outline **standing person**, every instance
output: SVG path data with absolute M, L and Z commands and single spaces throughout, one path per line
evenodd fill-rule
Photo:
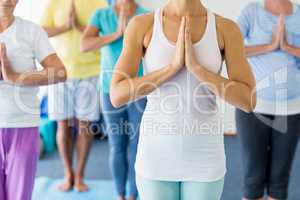
M 278 0 L 266 0 L 263 2 L 255 2 L 248 5 L 242 12 L 238 22 L 241 30 L 246 40 L 246 54 L 256 77 L 258 92 L 257 107 L 253 113 L 246 113 L 240 110 L 236 110 L 236 120 L 237 128 L 241 140 L 245 172 L 244 173 L 244 199 L 264 199 L 265 188 L 270 199 L 287 199 L 288 195 L 288 187 L 291 168 L 298 141 L 299 134 L 300 110 L 300 91 L 299 87 L 300 81 L 300 28 L 299 23 L 300 15 L 300 11 L 299 7 L 288 0 L 276 1 Z
M 48 41 L 48 36 L 42 28 L 31 22 L 14 16 L 13 13 L 19 0 L 8 0 L 4 1 L 0 1 L 0 54 L 1 68 L 0 72 L 1 76 L 0 85 L 0 200 L 31 200 L 37 166 L 39 151 L 39 133 L 38 128 L 40 120 L 39 117 L 39 101 L 37 96 L 38 90 L 38 86 L 51 84 L 66 80 L 66 73 L 63 65 Z M 38 70 L 36 64 L 36 60 L 42 65 L 43 69 Z
M 108 4 L 111 5 L 115 4 L 115 0 L 108 0 Z
M 146 103 L 146 99 L 144 98 L 136 102 L 117 109 L 113 107 L 110 98 L 110 92 L 111 80 L 114 68 L 123 48 L 123 35 L 128 22 L 132 16 L 138 15 L 146 12 L 146 10 L 136 4 L 134 0 L 118 0 L 115 5 L 105 9 L 100 9 L 96 11 L 91 19 L 90 23 L 82 37 L 82 51 L 88 51 L 101 48 L 101 53 L 103 57 L 101 64 L 102 69 L 100 77 L 100 82 L 101 104 L 102 109 L 110 144 L 110 164 L 113 177 L 119 198 L 121 200 L 125 199 L 126 193 L 125 191 L 127 179 L 129 183 L 128 200 L 136 200 L 137 194 L 134 166 L 139 135 L 139 125 Z M 143 73 L 141 64 L 138 73 L 140 77 Z
M 41 22 L 48 35 L 53 38 L 53 42 L 58 54 L 62 59 L 67 69 L 68 79 L 67 83 L 62 83 L 52 86 L 49 91 L 49 119 L 58 121 L 58 126 L 57 141 L 60 154 L 64 165 L 65 181 L 59 188 L 62 192 L 70 190 L 74 187 L 78 192 L 84 192 L 88 190 L 88 186 L 84 182 L 84 171 L 88 156 L 91 143 L 93 137 L 91 132 L 90 123 L 99 120 L 100 110 L 99 99 L 96 91 L 97 79 L 99 72 L 99 52 L 93 52 L 85 54 L 80 52 L 80 38 L 92 12 L 98 8 L 102 8 L 106 6 L 105 0 L 51 0 L 48 5 Z M 77 120 L 78 130 L 78 134 L 76 140 L 74 140 L 71 127 L 69 125 L 74 118 Z M 76 145 L 77 155 L 77 167 L 74 173 L 72 164 L 73 158 L 73 146 Z
M 113 78 L 110 96 L 113 106 L 118 107 L 147 95 L 148 102 L 142 119 L 136 164 L 137 184 L 141 200 L 197 200 L 201 199 L 217 200 L 221 198 L 226 170 L 222 123 L 216 102 L 216 95 L 237 107 L 247 112 L 252 111 L 255 105 L 255 82 L 244 52 L 243 38 L 238 27 L 234 22 L 216 15 L 205 8 L 199 0 L 169 0 L 166 6 L 151 13 L 134 18 L 128 26 L 125 37 L 123 51 L 117 64 Z M 220 74 L 223 56 L 225 59 L 229 78 L 223 78 Z M 144 57 L 144 76 L 139 78 L 136 76 L 139 63 Z

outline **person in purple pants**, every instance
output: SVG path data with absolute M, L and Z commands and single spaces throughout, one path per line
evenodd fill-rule
M 13 13 L 18 0 L 1 0 L 0 3 L 0 92 L 0 200 L 31 200 L 38 157 L 38 147 L 39 102 L 37 96 L 38 86 L 52 84 L 66 80 L 66 72 L 64 66 L 49 43 L 47 34 L 42 28 L 33 23 L 14 16 Z M 40 70 L 37 70 L 36 60 L 44 67 Z

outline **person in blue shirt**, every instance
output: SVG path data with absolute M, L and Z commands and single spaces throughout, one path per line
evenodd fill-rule
M 123 37 L 127 24 L 132 17 L 141 14 L 148 12 L 145 9 L 136 4 L 134 0 L 118 0 L 115 5 L 105 9 L 98 9 L 93 15 L 88 26 L 83 35 L 81 45 L 81 50 L 85 52 L 97 49 L 101 49 L 101 71 L 99 81 L 99 88 L 101 95 L 101 105 L 105 124 L 109 139 L 110 149 L 110 164 L 113 177 L 118 195 L 119 200 L 124 200 L 126 195 L 125 191 L 127 179 L 129 183 L 128 200 L 136 200 L 138 194 L 136 186 L 134 165 L 136 158 L 137 147 L 139 136 L 139 128 L 142 115 L 146 105 L 146 99 L 144 98 L 118 109 L 114 108 L 110 100 L 110 86 L 113 72 L 123 47 Z M 140 64 L 139 76 L 143 76 L 143 68 Z
M 115 2 L 115 0 L 107 0 L 109 5 L 113 5 Z
M 288 195 L 288 187 L 291 168 L 299 137 L 300 107 L 300 22 L 300 7 L 289 0 L 264 0 L 266 1 L 250 3 L 242 12 L 238 20 L 238 23 L 245 38 L 246 46 L 246 52 L 257 82 L 257 103 L 255 111 L 249 114 L 239 110 L 236 111 L 236 118 L 237 130 L 240 135 L 241 140 L 245 171 L 244 178 L 244 199 L 263 199 L 265 189 L 270 199 L 287 199 Z

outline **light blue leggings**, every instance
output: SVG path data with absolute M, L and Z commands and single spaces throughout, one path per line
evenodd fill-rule
M 172 182 L 162 181 L 148 180 L 137 175 L 137 185 L 140 197 L 141 200 L 220 200 L 223 190 L 224 182 L 224 178 L 218 181 L 214 182 Z

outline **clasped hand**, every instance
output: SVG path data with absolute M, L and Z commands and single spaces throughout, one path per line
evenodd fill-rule
M 8 59 L 7 54 L 6 45 L 4 43 L 0 43 L 0 60 L 1 64 L 0 69 L 0 80 L 3 80 L 5 77 L 3 73 L 5 70 L 6 67 L 7 69 L 10 65 L 10 63 Z
M 67 20 L 65 24 L 66 28 L 70 29 L 69 30 L 77 27 L 79 24 L 77 17 L 75 5 L 74 1 L 72 1 L 68 15 L 68 16 Z
M 190 71 L 192 71 L 200 67 L 200 65 L 196 58 L 195 51 L 193 46 L 191 33 L 190 22 L 188 17 L 182 17 L 181 23 L 179 31 L 178 38 L 176 44 L 176 50 L 171 65 L 174 69 L 178 71 L 184 67 L 185 67 Z
M 287 47 L 288 43 L 286 37 L 285 20 L 284 15 L 280 15 L 278 21 L 278 23 L 273 33 L 272 40 L 272 45 L 271 43 L 272 50 L 276 50 L 280 49 L 283 50 Z

